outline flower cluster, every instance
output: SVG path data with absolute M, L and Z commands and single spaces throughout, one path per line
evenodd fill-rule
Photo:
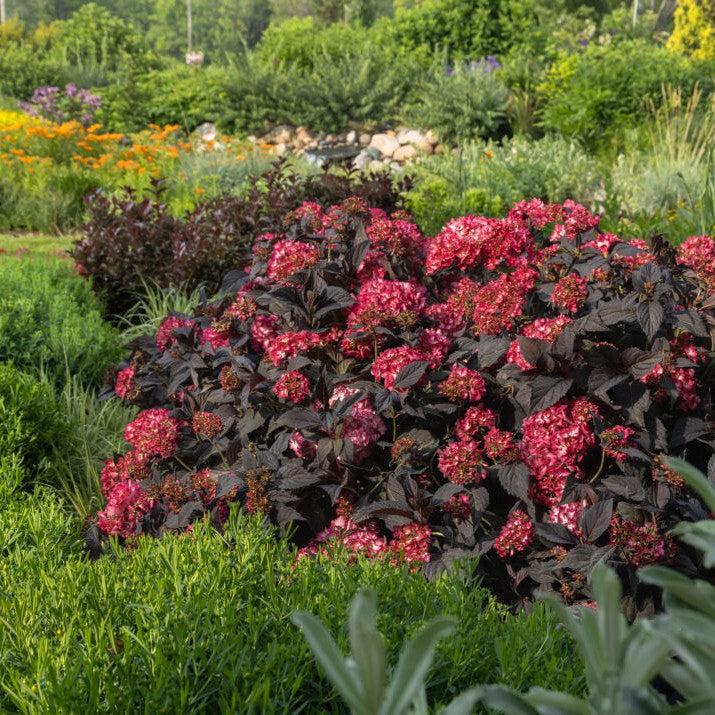
M 306 242 L 282 240 L 275 243 L 271 254 L 268 260 L 267 275 L 271 280 L 280 281 L 314 265 L 319 260 L 319 249 L 314 245 Z
M 709 290 L 715 290 L 715 241 L 711 236 L 701 235 L 688 238 L 678 248 L 677 262 L 693 270 L 700 280 L 706 285 Z
M 454 401 L 479 402 L 485 393 L 486 389 L 486 385 L 484 380 L 478 372 L 462 365 L 453 363 L 448 378 L 439 385 L 439 391 L 447 398 Z
M 279 398 L 295 404 L 299 404 L 305 401 L 309 397 L 310 391 L 310 383 L 308 379 L 298 371 L 291 371 L 285 373 L 277 380 L 272 389 L 275 395 Z
M 511 557 L 526 550 L 532 542 L 534 537 L 534 524 L 526 513 L 517 509 L 510 513 L 506 523 L 502 528 L 497 537 L 494 543 L 494 548 L 500 557 L 504 559 Z
M 169 410 L 164 408 L 151 408 L 143 411 L 130 423 L 124 429 L 124 439 L 138 452 L 149 457 L 158 456 L 166 459 L 173 456 L 177 448 L 180 436 L 181 422 L 169 414 Z
M 661 534 L 653 522 L 639 525 L 631 521 L 614 516 L 611 523 L 610 532 L 610 545 L 620 550 L 626 562 L 636 567 L 640 567 L 665 560 L 668 556 L 671 546 L 667 537 Z
M 19 103 L 20 108 L 31 116 L 40 117 L 59 124 L 72 120 L 79 121 L 86 127 L 93 123 L 95 114 L 101 106 L 101 97 L 91 94 L 87 89 L 77 88 L 75 84 L 69 83 L 62 92 L 58 86 L 45 86 L 36 88 L 28 101 Z
M 530 471 L 534 481 L 532 485 L 533 496 L 536 501 L 547 506 L 557 504 L 561 501 L 568 477 L 581 479 L 583 475 L 580 465 L 587 451 L 595 442 L 591 419 L 592 413 L 597 413 L 597 407 L 585 399 L 581 398 L 574 401 L 562 401 L 545 410 L 532 414 L 523 421 L 522 428 L 521 456 Z

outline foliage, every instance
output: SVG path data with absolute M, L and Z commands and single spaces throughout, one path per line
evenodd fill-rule
M 88 564 L 75 535 L 75 523 L 52 494 L 40 491 L 0 501 L 0 538 L 5 547 L 0 567 L 0 591 L 11 596 L 0 598 L 0 710 L 67 712 L 79 710 L 125 712 L 145 707 L 154 713 L 170 707 L 173 713 L 248 711 L 272 713 L 337 711 L 339 704 L 311 659 L 307 646 L 289 619 L 295 609 L 310 609 L 337 631 L 346 605 L 361 585 L 374 588 L 384 607 L 378 623 L 385 636 L 388 656 L 393 658 L 402 642 L 436 614 L 458 615 L 462 624 L 438 651 L 429 699 L 436 704 L 473 682 L 499 679 L 520 689 L 532 683 L 579 692 L 581 672 L 573 662 L 569 639 L 540 605 L 529 615 L 512 616 L 478 588 L 456 576 L 444 576 L 429 584 L 420 576 L 359 559 L 347 569 L 348 558 L 295 563 L 292 549 L 256 521 L 232 515 L 222 535 L 199 523 L 191 536 L 139 541 L 132 552 L 116 549 L 112 558 Z M 514 667 L 507 654 L 523 652 L 525 657 Z M 538 661 L 527 655 L 539 651 Z
M 82 273 L 92 278 L 94 286 L 103 297 L 111 313 L 120 315 L 134 304 L 143 291 L 146 281 L 153 281 L 163 286 L 174 285 L 191 290 L 203 284 L 210 292 L 219 287 L 224 273 L 245 263 L 247 248 L 260 233 L 280 230 L 283 216 L 311 195 L 321 202 L 333 202 L 354 194 L 388 209 L 394 209 L 398 201 L 398 195 L 389 175 L 373 176 L 322 174 L 318 176 L 301 176 L 277 164 L 253 183 L 248 191 L 238 196 L 226 195 L 202 202 L 183 220 L 174 218 L 161 201 L 161 192 L 156 198 L 139 200 L 133 196 L 110 198 L 96 193 L 88 202 L 89 217 L 83 238 L 75 246 L 73 256 Z
M 37 373 L 42 370 L 57 384 L 63 383 L 67 369 L 90 385 L 99 383 L 108 364 L 117 359 L 121 353 L 118 333 L 103 321 L 101 307 L 87 283 L 74 274 L 66 262 L 50 258 L 41 261 L 8 259 L 0 261 L 0 361 L 9 361 L 22 370 Z
M 101 80 L 102 73 L 111 73 L 119 67 L 127 56 L 132 56 L 135 60 L 139 57 L 147 54 L 148 50 L 144 44 L 141 37 L 130 24 L 113 15 L 103 7 L 91 2 L 83 5 L 67 19 L 57 23 L 57 36 L 52 50 L 60 53 L 68 65 L 100 74 L 94 76 Z
M 321 621 L 310 613 L 300 612 L 293 615 L 292 620 L 302 631 L 314 655 L 354 715 L 403 715 L 407 713 L 429 713 L 424 682 L 427 672 L 431 666 L 437 642 L 455 631 L 454 621 L 445 617 L 433 619 L 402 649 L 399 661 L 390 680 L 387 670 L 384 641 L 376 627 L 376 597 L 373 591 L 363 590 L 355 596 L 349 609 L 348 620 L 352 657 L 343 658 L 337 645 Z M 476 700 L 476 695 L 460 696 L 443 711 L 455 715 L 462 713 L 469 715 Z
M 592 144 L 601 142 L 624 127 L 633 126 L 649 110 L 649 103 L 659 103 L 664 85 L 680 88 L 686 95 L 690 95 L 696 82 L 701 82 L 706 98 L 712 90 L 712 64 L 706 61 L 692 61 L 641 40 L 624 41 L 605 45 L 589 45 L 583 52 L 564 56 L 549 68 L 545 79 L 539 88 L 541 107 L 541 122 L 545 129 L 580 138 Z
M 708 221 L 708 204 L 711 183 L 715 177 L 715 96 L 703 101 L 700 90 L 696 87 L 690 99 L 685 99 L 679 90 L 665 92 L 660 108 L 654 112 L 650 121 L 641 132 L 645 137 L 645 146 L 633 149 L 620 157 L 612 170 L 613 187 L 621 205 L 632 218 L 648 217 L 649 222 L 661 221 L 662 230 L 667 229 L 681 240 L 688 235 L 709 233 L 715 223 L 715 216 L 711 213 Z
M 405 197 L 406 205 L 422 228 L 429 234 L 436 233 L 449 219 L 468 213 L 497 216 L 515 202 L 530 196 L 535 196 L 547 202 L 561 202 L 570 197 L 592 208 L 601 196 L 600 173 L 596 162 L 576 141 L 563 138 L 557 135 L 548 135 L 538 140 L 530 141 L 523 137 L 504 139 L 502 143 L 482 142 L 466 144 L 457 152 L 426 158 L 410 169 L 414 184 Z
M 667 44 L 668 48 L 678 52 L 685 53 L 700 59 L 715 59 L 715 2 L 711 0 L 680 0 L 675 11 L 675 26 Z
M 352 199 L 326 211 L 309 204 L 284 218 L 281 235 L 258 237 L 250 266 L 226 277 L 223 297 L 201 305 L 190 315 L 168 317 L 155 336 L 134 343 L 134 355 L 120 367 L 114 389 L 119 396 L 146 408 L 125 432 L 134 449 L 105 469 L 103 483 L 108 502 L 98 519 L 101 532 L 126 536 L 181 530 L 206 511 L 220 524 L 226 501 L 235 498 L 293 532 L 310 554 L 337 540 L 389 560 L 425 563 L 432 574 L 458 555 L 482 556 L 479 566 L 493 589 L 511 601 L 530 594 L 537 585 L 572 602 L 590 597 L 586 577 L 595 563 L 608 558 L 619 565 L 633 610 L 652 607 L 649 591 L 638 588 L 634 570 L 642 564 L 668 560 L 688 575 L 698 572 L 697 560 L 675 547 L 667 533 L 676 523 L 702 518 L 703 506 L 683 495 L 682 484 L 663 464 L 664 455 L 686 455 L 703 467 L 710 457 L 708 412 L 712 404 L 712 353 L 705 321 L 713 320 L 706 298 L 713 283 L 711 238 L 697 237 L 684 244 L 676 260 L 668 246 L 625 242 L 610 234 L 597 234 L 598 219 L 574 202 L 547 206 L 537 200 L 516 205 L 506 219 L 458 218 L 427 244 L 402 214 L 389 218 Z M 88 534 L 94 549 L 100 533 Z
M 483 61 L 457 65 L 448 68 L 438 67 L 431 72 L 423 83 L 415 104 L 407 114 L 407 120 L 434 129 L 443 141 L 452 144 L 473 139 L 498 137 L 505 132 L 508 92 L 497 70 L 499 63 L 491 57 Z
M 58 85 L 68 81 L 67 74 L 61 58 L 51 55 L 49 50 L 52 45 L 52 33 L 48 36 L 38 32 L 32 33 L 16 22 L 11 20 L 0 26 L 0 95 L 22 99 L 29 97 L 36 87 L 44 85 Z
M 53 469 L 52 456 L 55 448 L 66 443 L 69 431 L 51 390 L 36 377 L 21 372 L 9 364 L 0 363 L 0 479 L 15 469 L 13 480 L 17 487 L 29 481 L 46 479 Z

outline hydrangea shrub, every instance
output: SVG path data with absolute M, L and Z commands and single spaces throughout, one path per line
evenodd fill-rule
M 706 518 L 704 506 L 663 463 L 665 455 L 677 455 L 713 473 L 713 297 L 715 245 L 710 237 L 692 237 L 676 252 L 661 242 L 626 241 L 598 229 L 599 219 L 576 203 L 520 202 L 503 219 L 468 216 L 451 220 L 437 236 L 426 239 L 406 215 L 372 208 L 352 197 L 327 209 L 307 202 L 284 218 L 282 231 L 260 235 L 253 244 L 249 266 L 226 276 L 220 296 L 201 305 L 193 315 L 169 315 L 154 336 L 135 341 L 131 358 L 120 366 L 110 390 L 144 409 L 125 432 L 131 449 L 106 465 L 102 480 L 107 503 L 87 538 L 96 551 L 107 534 L 124 538 L 186 529 L 205 513 L 220 527 L 232 500 L 290 530 L 305 555 L 328 551 L 338 542 L 356 553 L 435 571 L 456 558 L 478 556 L 485 580 L 501 597 L 518 601 L 537 588 L 560 593 L 569 603 L 590 599 L 586 577 L 597 561 L 616 563 L 635 603 L 643 608 L 649 598 L 634 578 L 639 565 L 667 561 L 689 575 L 700 569 L 696 557 L 675 544 L 667 533 L 678 521 Z

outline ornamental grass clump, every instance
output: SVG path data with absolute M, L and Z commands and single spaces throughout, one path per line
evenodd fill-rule
M 102 484 L 107 502 L 87 540 L 96 552 L 107 535 L 125 539 L 187 529 L 206 514 L 220 527 L 233 501 L 291 531 L 302 557 L 333 554 L 335 547 L 433 573 L 455 558 L 478 556 L 485 581 L 503 598 L 516 602 L 539 588 L 573 603 L 591 600 L 588 575 L 599 560 L 616 564 L 636 608 L 649 608 L 650 595 L 634 577 L 638 566 L 663 561 L 691 576 L 701 569 L 698 557 L 669 538 L 676 523 L 707 518 L 706 509 L 664 460 L 674 454 L 707 469 L 713 450 L 712 273 L 704 257 L 714 244 L 707 236 L 685 242 L 678 253 L 665 244 L 628 241 L 598 230 L 599 219 L 577 203 L 547 204 L 535 199 L 516 204 L 503 219 L 465 216 L 450 221 L 435 238 L 424 238 L 407 215 L 371 208 L 364 200 L 349 198 L 326 209 L 309 202 L 286 214 L 278 231 L 257 236 L 245 270 L 227 274 L 220 296 L 199 306 L 192 315 L 169 315 L 154 336 L 138 339 L 109 389 L 144 409 L 125 432 L 132 449 L 107 464 Z

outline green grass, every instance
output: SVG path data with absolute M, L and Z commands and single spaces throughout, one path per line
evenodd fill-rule
M 59 236 L 40 234 L 0 234 L 0 260 L 9 257 L 48 257 L 69 259 L 66 252 L 71 248 L 76 237 L 69 235 Z
M 536 606 L 532 615 L 511 615 L 465 577 L 444 574 L 433 581 L 374 562 L 304 560 L 295 565 L 293 550 L 255 519 L 246 519 L 234 512 L 223 535 L 200 523 L 192 535 L 141 538 L 133 549 L 117 548 L 93 564 L 84 557 L 77 525 L 54 494 L 43 490 L 0 499 L 0 624 L 0 712 L 47 713 L 95 712 L 128 713 L 301 713 L 342 712 L 336 695 L 318 670 L 304 640 L 288 619 L 295 609 L 308 610 L 320 616 L 345 648 L 345 608 L 360 585 L 374 587 L 379 597 L 379 628 L 385 635 L 393 660 L 402 642 L 433 616 L 442 613 L 456 615 L 461 623 L 455 635 L 440 646 L 429 684 L 429 699 L 434 704 L 445 702 L 455 693 L 475 683 L 502 681 L 520 690 L 533 684 L 581 692 L 582 674 L 567 635 L 544 606 Z

